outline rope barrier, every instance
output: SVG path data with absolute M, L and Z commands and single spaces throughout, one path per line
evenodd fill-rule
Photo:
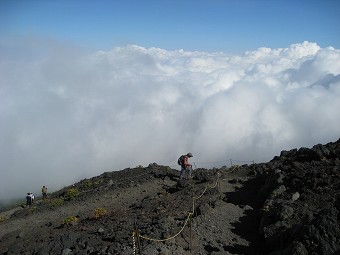
M 163 242 L 169 240 L 170 240 L 176 237 L 184 230 L 188 223 L 191 217 L 195 212 L 195 208 L 196 202 L 198 199 L 202 198 L 208 189 L 212 189 L 218 186 L 219 185 L 220 173 L 217 173 L 217 178 L 214 184 L 213 185 L 207 184 L 205 187 L 204 191 L 197 197 L 193 196 L 192 199 L 192 211 L 187 213 L 189 214 L 188 215 L 182 227 L 179 232 L 178 232 L 174 235 L 170 237 L 162 239 L 160 239 L 144 236 L 140 234 L 138 234 L 139 237 L 146 240 L 158 242 Z M 134 235 L 137 232 L 133 232 Z M 237 167 L 233 168 L 236 169 Z
M 136 232 L 134 231 L 132 231 L 132 235 L 133 249 L 133 255 L 136 255 L 136 249 L 137 251 L 136 246 L 136 239 L 135 241 Z
M 158 239 L 145 236 L 141 235 L 138 230 L 138 229 L 132 231 L 133 253 L 133 255 L 136 255 L 137 248 L 136 239 L 137 239 L 141 238 L 146 240 L 158 242 L 162 242 L 173 239 L 179 235 L 184 230 L 192 216 L 195 212 L 196 201 L 201 198 L 202 198 L 208 189 L 214 189 L 217 185 L 220 193 L 219 181 L 220 177 L 220 173 L 218 171 L 216 181 L 213 185 L 209 184 L 206 185 L 205 188 L 201 194 L 197 197 L 192 196 L 192 211 L 187 213 L 189 214 L 188 215 L 182 227 L 179 232 L 178 232 L 174 235 L 170 237 L 162 239 Z M 144 173 L 139 175 L 123 178 L 113 181 L 115 183 L 120 182 L 125 180 L 134 179 L 151 173 Z M 237 165 L 232 167 L 232 169 L 226 173 L 230 173 L 236 170 L 239 166 Z M 218 163 L 225 162 L 227 161 L 220 161 L 216 162 L 207 162 L 204 164 Z M 138 244 L 139 248 L 140 250 L 140 244 Z M 87 191 L 83 191 L 85 192 L 89 192 L 88 189 Z M 93 189 L 89 191 L 92 191 L 96 189 Z M 203 164 L 205 163 L 200 163 Z
M 201 198 L 204 194 L 206 191 L 208 187 L 208 186 L 207 184 L 204 190 L 201 194 L 200 196 L 196 197 L 194 197 L 196 200 Z
M 157 239 L 144 236 L 140 235 L 138 236 L 141 238 L 151 241 L 162 242 L 173 239 L 174 238 L 178 236 L 184 229 L 188 222 L 190 218 L 193 213 L 192 212 L 188 212 L 188 217 L 187 217 L 183 226 L 179 232 L 172 236 L 164 239 Z
M 230 168 L 232 169 L 224 173 L 228 173 L 226 174 L 234 172 L 235 170 L 239 168 L 239 165 L 235 165 Z
M 243 163 L 248 163 L 246 162 L 250 163 L 250 162 L 254 163 L 254 160 L 250 161 L 243 161 L 231 159 L 229 160 L 231 161 Z
M 211 187 L 208 183 L 206 186 L 204 190 L 200 196 L 196 197 L 193 197 L 197 200 L 200 199 L 204 194 L 207 190 L 208 188 L 212 189 L 212 188 L 216 187 L 217 184 L 219 180 L 220 176 L 219 172 L 218 174 L 218 178 L 217 176 L 216 183 L 212 186 Z
M 227 162 L 229 161 L 223 160 L 225 161 L 221 161 L 209 162 L 196 162 L 194 163 L 201 164 L 214 164 Z
M 217 164 L 226 163 L 230 162 L 230 165 L 233 166 L 233 162 L 244 163 L 253 163 L 254 165 L 255 161 L 253 160 L 244 161 L 232 159 L 228 159 L 228 160 L 217 161 L 205 162 L 193 162 L 193 166 L 194 164 L 197 169 L 196 164 L 201 165 Z M 167 165 L 171 168 L 175 168 L 179 166 L 178 165 L 174 165 L 166 164 Z

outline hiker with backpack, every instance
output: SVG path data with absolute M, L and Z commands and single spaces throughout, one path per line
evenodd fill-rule
M 181 165 L 180 179 L 182 179 L 186 173 L 188 174 L 188 178 L 192 178 L 192 166 L 189 162 L 189 158 L 193 157 L 193 156 L 190 152 L 185 155 L 182 155 L 178 160 L 178 164 Z
M 45 186 L 42 187 L 42 193 L 43 199 L 44 201 L 47 197 L 47 187 Z
M 28 207 L 32 206 L 32 205 L 34 201 L 34 197 L 33 193 L 29 193 L 31 192 L 27 193 L 26 200 L 26 207 Z

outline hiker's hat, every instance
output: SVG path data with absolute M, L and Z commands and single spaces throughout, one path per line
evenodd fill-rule
M 192 153 L 189 152 L 187 155 L 189 157 L 193 157 Z

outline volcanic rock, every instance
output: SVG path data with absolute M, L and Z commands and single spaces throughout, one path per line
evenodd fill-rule
M 269 162 L 256 164 L 208 169 L 194 169 L 193 178 L 180 180 L 178 170 L 153 163 L 146 167 L 127 168 L 120 171 L 105 172 L 101 175 L 82 180 L 72 185 L 50 194 L 47 200 L 38 199 L 32 207 L 19 206 L 0 213 L 0 255 L 21 254 L 43 255 L 48 254 L 76 255 L 85 254 L 165 254 L 308 254 L 339 254 L 340 244 L 339 212 L 340 208 L 340 140 L 323 145 L 318 144 L 310 148 L 302 148 L 283 151 Z

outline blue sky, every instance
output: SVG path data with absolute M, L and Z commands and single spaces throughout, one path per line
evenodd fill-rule
M 241 53 L 247 50 L 252 50 L 262 47 L 278 48 L 305 41 L 315 42 L 323 47 L 332 46 L 336 48 L 340 48 L 340 1 L 334 0 L 244 0 L 196 0 L 192 1 L 182 0 L 109 1 L 105 0 L 97 1 L 80 0 L 74 1 L 24 0 L 0 0 L 0 30 L 1 36 L 34 36 L 47 37 L 88 47 L 99 50 L 108 50 L 114 47 L 130 44 L 140 45 L 144 47 L 157 47 L 170 50 L 182 49 L 192 51 L 222 51 L 228 53 Z

